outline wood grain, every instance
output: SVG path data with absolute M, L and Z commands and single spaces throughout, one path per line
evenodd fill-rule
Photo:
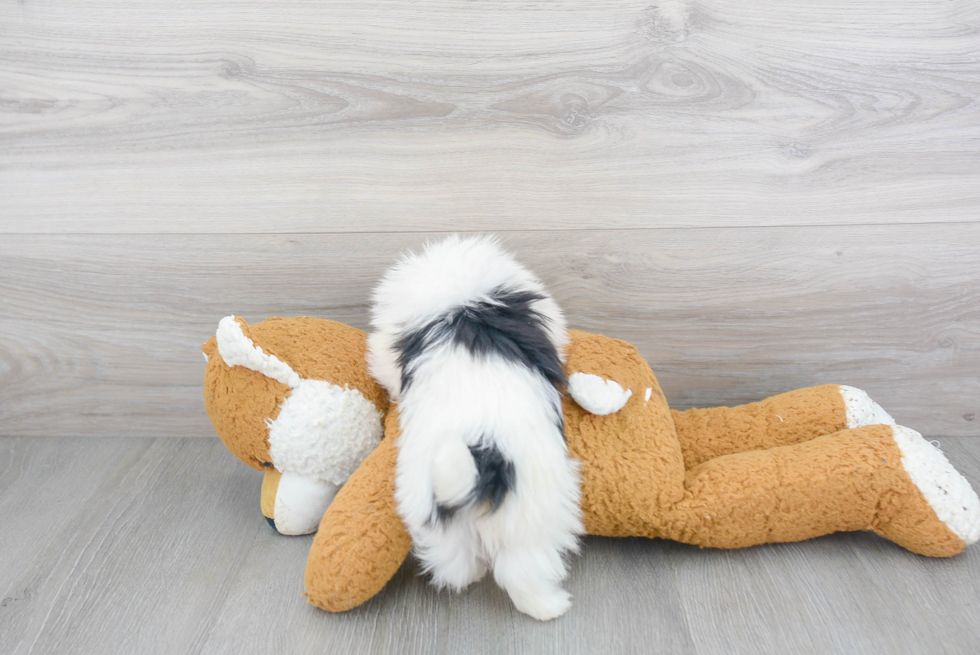
M 55 442 L 78 462 L 90 453 L 100 455 L 107 463 L 91 467 L 102 475 L 101 485 L 85 496 L 82 508 L 56 506 L 69 515 L 54 535 L 29 514 L 29 506 L 4 508 L 5 516 L 29 521 L 17 536 L 33 544 L 33 558 L 5 560 L 3 583 L 12 602 L 5 607 L 0 622 L 0 641 L 8 653 L 95 652 L 194 652 L 224 602 L 229 579 L 235 576 L 263 519 L 255 513 L 248 473 L 217 440 L 97 439 L 71 445 L 63 439 Z M 52 465 L 58 475 L 51 485 L 63 494 L 71 494 L 76 478 L 90 473 L 63 458 Z M 37 490 L 34 484 L 20 490 L 13 500 L 26 501 Z M 33 440 L 41 450 L 48 440 Z
M 668 230 L 526 232 L 506 234 L 505 245 L 542 276 L 566 312 L 571 326 L 629 340 L 650 361 L 674 407 L 747 403 L 785 390 L 824 383 L 845 383 L 864 388 L 901 422 L 930 435 L 978 436 L 980 340 L 980 224 L 944 225 Z M 369 292 L 380 274 L 400 252 L 439 235 L 394 234 L 348 235 L 266 235 L 11 235 L 0 244 L 0 334 L 0 435 L 78 435 L 211 436 L 200 398 L 204 362 L 199 350 L 222 316 L 234 313 L 254 322 L 272 315 L 316 315 L 366 328 Z
M 203 362 L 198 349 L 222 316 L 319 315 L 366 328 L 369 289 L 397 253 L 447 231 L 494 231 L 543 277 L 576 327 L 627 339 L 651 361 L 673 406 L 735 404 L 810 384 L 841 382 L 865 388 L 903 423 L 931 435 L 980 436 L 980 103 L 980 3 L 886 0 L 594 0 L 502 0 L 202 2 L 34 0 L 0 5 L 0 595 L 0 651 L 7 653 L 226 653 L 259 652 L 424 653 L 972 653 L 980 639 L 977 546 L 946 562 L 916 557 L 870 534 L 835 535 L 803 543 L 725 552 L 636 539 L 588 539 L 567 583 L 576 603 L 567 618 L 541 625 L 519 614 L 491 582 L 456 596 L 433 592 L 409 561 L 379 596 L 350 614 L 329 616 L 305 604 L 300 594 L 308 539 L 275 536 L 258 513 L 259 475 L 237 462 L 215 439 L 152 439 L 144 437 L 212 435 L 200 397 Z M 980 439 L 942 438 L 943 450 L 970 481 L 980 484 Z
M 311 537 L 283 537 L 272 532 L 258 511 L 260 474 L 239 464 L 215 439 L 0 439 L 0 515 L 6 528 L 0 533 L 0 640 L 4 653 L 189 653 L 291 652 L 480 654 L 559 653 L 569 654 L 666 652 L 705 655 L 736 653 L 971 653 L 980 639 L 978 576 L 980 572 L 980 546 L 945 561 L 915 556 L 872 534 L 839 534 L 799 543 L 720 552 L 658 540 L 588 538 L 572 564 L 567 586 L 575 601 L 566 617 L 542 625 L 518 613 L 489 579 L 460 595 L 440 593 L 427 586 L 411 559 L 377 597 L 349 613 L 333 615 L 316 610 L 302 599 L 302 574 Z M 972 483 L 980 483 L 980 439 L 946 438 L 941 444 L 948 457 Z
M 161 0 L 73 3 L 52 0 L 7 5 L 0 13 L 0 233 L 384 232 L 458 229 L 491 230 L 953 222 L 975 221 L 980 194 L 980 39 L 977 2 L 797 1 L 666 0 L 529 3 L 517 0 L 400 2 L 396 1 L 243 3 L 227 0 L 179 5 Z

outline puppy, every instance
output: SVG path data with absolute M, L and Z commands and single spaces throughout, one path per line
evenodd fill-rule
M 414 541 L 416 553 L 435 585 L 458 591 L 483 577 L 489 565 L 498 584 L 506 590 L 517 609 L 541 621 L 556 618 L 570 607 L 570 595 L 559 586 L 567 571 L 564 555 L 578 550 L 577 535 L 582 533 L 578 466 L 569 456 L 564 439 L 560 389 L 566 383 L 561 361 L 567 338 L 562 312 L 535 276 L 515 261 L 494 239 L 452 237 L 427 246 L 421 254 L 409 254 L 387 272 L 375 291 L 367 358 L 371 372 L 397 402 L 401 432 L 396 472 L 396 500 L 398 511 Z

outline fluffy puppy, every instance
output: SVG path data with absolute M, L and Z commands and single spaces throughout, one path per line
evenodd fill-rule
M 409 253 L 387 272 L 375 291 L 368 354 L 369 369 L 397 402 L 401 432 L 396 472 L 397 509 L 414 541 L 416 553 L 436 585 L 459 591 L 483 577 L 489 566 L 518 609 L 541 621 L 556 618 L 570 607 L 570 595 L 559 586 L 567 571 L 564 555 L 577 550 L 577 535 L 582 533 L 579 470 L 566 448 L 559 388 L 566 384 L 561 359 L 567 336 L 561 311 L 536 277 L 514 260 L 494 239 L 452 237 L 427 246 L 421 254 Z

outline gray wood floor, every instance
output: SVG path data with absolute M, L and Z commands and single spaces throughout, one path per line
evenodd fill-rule
M 311 537 L 282 537 L 272 531 L 258 512 L 259 474 L 236 461 L 216 439 L 126 438 L 0 438 L 0 653 L 314 653 L 750 653 L 975 653 L 980 637 L 980 546 L 950 560 L 932 560 L 910 554 L 871 534 L 839 534 L 801 543 L 728 551 L 703 550 L 663 541 L 588 538 L 566 585 L 575 597 L 573 609 L 561 619 L 543 625 L 515 612 L 502 592 L 487 580 L 459 596 L 432 591 L 409 562 L 381 594 L 361 608 L 342 615 L 326 614 L 304 603 L 302 576 Z M 980 484 L 980 439 L 945 438 L 941 448 L 974 485 Z

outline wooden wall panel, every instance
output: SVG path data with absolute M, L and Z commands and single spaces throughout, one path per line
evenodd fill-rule
M 84 4 L 44 0 L 5 6 L 0 14 L 0 233 L 272 233 L 619 228 L 950 222 L 974 221 L 980 196 L 980 66 L 979 5 L 971 0 L 941 2 L 731 0 L 463 1 L 197 2 L 95 0 Z
M 622 338 L 636 344 L 657 372 L 669 400 L 677 407 L 748 402 L 791 388 L 833 382 L 864 387 L 902 422 L 931 435 L 979 435 L 980 383 L 980 224 L 942 225 L 711 229 L 532 231 L 504 234 L 504 243 L 541 274 L 566 311 L 571 326 Z M 379 275 L 400 252 L 442 234 L 222 235 L 12 235 L 0 243 L 0 435 L 100 435 L 211 436 L 200 396 L 203 362 L 199 349 L 223 315 L 234 313 L 254 322 L 271 315 L 318 315 L 366 328 L 369 292 Z

